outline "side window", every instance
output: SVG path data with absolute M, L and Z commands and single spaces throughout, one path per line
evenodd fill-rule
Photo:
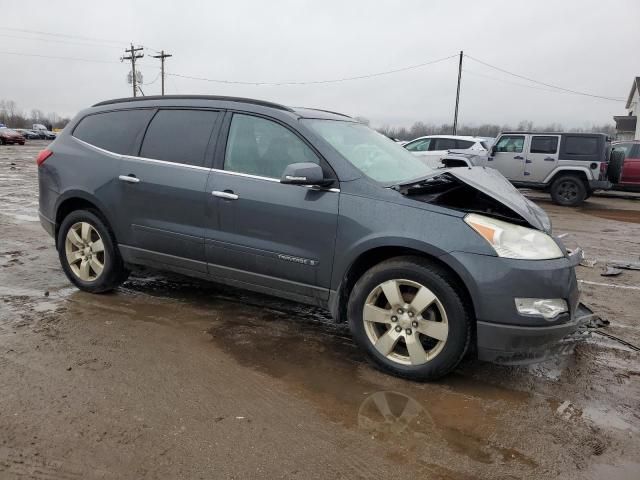
M 554 136 L 533 136 L 531 142 L 530 153 L 553 154 L 557 153 L 558 141 L 558 137 Z
M 432 139 L 422 139 L 410 143 L 406 145 L 405 146 L 406 149 L 410 151 L 420 152 L 424 151 L 428 151 L 431 140 Z
M 619 143 L 621 144 L 617 144 L 613 145 L 613 149 L 617 151 L 623 151 L 625 155 L 625 158 L 629 157 L 633 146 L 633 144 L 629 143 Z
M 310 162 L 320 164 L 318 157 L 304 142 L 288 129 L 275 122 L 258 117 L 234 113 L 228 136 L 225 158 L 224 169 L 235 172 L 279 179 L 287 166 L 293 163 Z
M 72 135 L 77 138 L 90 144 L 115 153 L 125 155 L 136 155 L 135 149 L 154 110 L 146 109 L 137 109 L 133 110 L 124 110 L 93 114 L 84 117 L 75 128 Z
M 455 149 L 456 147 L 456 140 L 452 139 L 442 138 L 439 138 L 435 139 L 435 146 L 432 150 L 444 150 Z
M 476 142 L 465 140 L 456 140 L 456 148 L 459 149 L 468 149 L 472 147 L 475 143 Z
M 214 111 L 196 110 L 160 110 L 154 117 L 149 126 L 145 135 L 140 153 L 141 157 L 154 159 L 196 166 L 203 166 L 205 161 L 205 155 L 213 129 L 219 113 Z
M 576 136 L 568 136 L 565 137 L 565 142 L 564 153 L 571 155 L 593 155 L 598 153 L 598 140 L 596 137 Z
M 496 146 L 496 152 L 508 152 L 521 153 L 523 150 L 525 137 L 520 135 L 503 135 L 499 140 Z

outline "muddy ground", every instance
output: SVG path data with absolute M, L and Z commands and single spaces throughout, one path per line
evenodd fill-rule
M 62 273 L 52 241 L 38 225 L 35 155 L 45 145 L 32 141 L 25 147 L 0 146 L 0 479 L 225 478 L 387 478 L 468 479 L 475 478 L 640 479 L 640 354 L 612 339 L 595 333 L 566 358 L 529 367 L 508 368 L 466 360 L 452 376 L 433 384 L 411 383 L 380 373 L 364 360 L 344 328 L 333 326 L 324 311 L 177 276 L 151 272 L 136 274 L 114 294 L 88 295 L 73 288 Z M 592 197 L 581 209 L 556 208 L 543 194 L 529 194 L 552 215 L 556 233 L 567 233 L 598 263 L 592 268 L 578 267 L 584 301 L 612 323 L 602 331 L 639 346 L 640 271 L 624 271 L 619 277 L 600 277 L 601 268 L 607 260 L 640 260 L 640 196 L 609 195 Z

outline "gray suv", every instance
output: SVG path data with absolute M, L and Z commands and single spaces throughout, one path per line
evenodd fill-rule
M 579 249 L 570 252 L 553 236 L 547 214 L 523 196 L 497 172 L 487 168 L 433 170 L 397 144 L 344 114 L 285 106 L 251 99 L 205 96 L 168 96 L 106 101 L 80 112 L 38 158 L 40 219 L 46 231 L 54 237 L 62 267 L 71 282 L 84 291 L 99 293 L 113 289 L 126 280 L 131 265 L 146 265 L 328 308 L 337 322 L 348 322 L 354 339 L 380 368 L 406 378 L 428 380 L 448 374 L 469 351 L 482 360 L 510 363 L 530 362 L 548 357 L 591 314 L 580 302 L 574 268 L 581 256 Z

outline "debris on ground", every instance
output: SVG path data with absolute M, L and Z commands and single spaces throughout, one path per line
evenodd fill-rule
M 596 259 L 588 259 L 584 258 L 580 261 L 579 265 L 590 268 L 592 268 L 596 265 L 597 261 Z
M 609 266 L 620 269 L 633 270 L 640 270 L 640 263 L 638 262 L 612 262 L 614 263 L 609 263 Z
M 608 264 L 601 274 L 601 276 L 616 276 L 621 274 L 622 270 L 609 265 Z

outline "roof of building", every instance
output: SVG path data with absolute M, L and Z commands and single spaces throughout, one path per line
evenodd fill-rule
M 629 109 L 635 92 L 636 91 L 640 92 L 640 76 L 636 76 L 632 85 L 625 108 Z

